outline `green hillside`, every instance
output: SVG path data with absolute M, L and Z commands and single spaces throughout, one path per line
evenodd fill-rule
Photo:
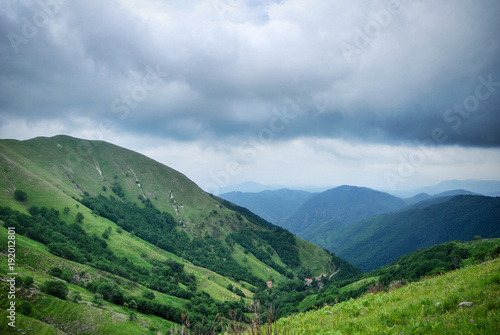
M 367 188 L 350 186 L 341 186 L 315 195 L 305 202 L 294 212 L 279 224 L 300 237 L 317 244 L 324 248 L 331 250 L 335 250 L 335 246 L 329 243 L 324 239 L 331 235 L 335 235 L 338 230 L 345 225 L 379 214 L 391 212 L 404 208 L 407 204 L 401 199 L 388 194 Z
M 364 270 L 368 271 L 390 263 L 400 256 L 420 248 L 430 246 L 448 241 L 457 240 L 468 241 L 478 234 L 484 238 L 493 238 L 500 237 L 500 198 L 464 195 L 454 197 L 450 200 L 423 208 L 417 208 L 389 214 L 381 215 L 348 225 L 342 229 L 336 234 L 326 237 L 328 244 L 337 246 L 334 250 L 336 254 Z
M 482 264 L 471 266 L 442 275 L 401 286 L 396 285 L 382 292 L 376 288 L 356 300 L 350 300 L 305 313 L 281 319 L 275 324 L 262 326 L 262 334 L 271 334 L 268 330 L 273 329 L 272 334 L 465 334 L 498 334 L 500 327 L 500 260 L 496 259 Z
M 41 312 L 18 317 L 25 325 L 36 324 L 37 329 L 47 328 L 47 333 L 55 332 L 54 323 L 78 333 L 73 322 L 77 315 L 95 316 L 98 324 L 107 316 L 98 310 L 116 311 L 119 315 L 117 329 L 129 327 L 159 329 L 168 328 L 172 325 L 161 320 L 183 323 L 182 315 L 190 317 L 190 326 L 205 331 L 211 326 L 206 322 L 216 322 L 218 315 L 227 315 L 233 309 L 241 317 L 246 304 L 251 303 L 255 295 L 266 291 L 266 281 L 272 281 L 275 288 L 292 283 L 303 285 L 303 277 L 334 273 L 337 269 L 344 278 L 358 274 L 359 270 L 321 248 L 297 238 L 287 231 L 271 224 L 245 209 L 205 193 L 182 174 L 144 156 L 105 142 L 87 141 L 64 136 L 38 138 L 26 141 L 0 140 L 0 208 L 4 253 L 6 244 L 6 227 L 15 227 L 18 245 L 22 253 L 16 266 L 21 278 L 32 277 L 36 286 L 28 285 L 20 290 L 35 292 L 31 303 L 34 308 L 49 300 L 55 304 L 53 318 Z M 61 280 L 50 274 L 54 267 L 61 269 L 70 292 L 81 292 L 81 304 L 55 298 L 43 291 L 47 281 Z M 107 333 L 112 325 L 97 325 L 93 333 Z M 150 301 L 142 296 L 149 289 L 155 298 Z M 127 319 L 130 312 L 140 316 L 132 321 Z M 3 277 L 7 272 L 5 261 L 0 267 Z M 137 308 L 129 308 L 132 299 Z M 2 304 L 8 303 L 3 296 Z

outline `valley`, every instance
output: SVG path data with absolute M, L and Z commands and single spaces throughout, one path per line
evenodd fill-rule
M 10 304 L 15 304 L 15 329 L 21 331 L 36 329 L 39 334 L 176 333 L 207 334 L 240 333 L 272 320 L 278 328 L 289 323 L 287 317 L 326 306 L 346 306 L 371 291 L 384 291 L 393 282 L 411 283 L 486 261 L 497 262 L 500 231 L 500 203 L 497 198 L 458 192 L 409 200 L 366 188 L 343 186 L 320 193 L 280 190 L 251 194 L 232 193 L 218 196 L 206 193 L 184 175 L 145 156 L 105 142 L 80 140 L 65 135 L 24 141 L 0 140 L 0 212 L 1 288 L 7 292 L 12 278 L 16 286 L 12 294 L 0 296 L 1 317 L 0 326 L 6 331 L 15 331 L 7 317 Z M 15 236 L 15 249 L 9 249 L 9 236 Z M 15 266 L 7 267 L 15 252 Z M 498 307 L 491 305 L 489 310 L 492 314 Z M 449 241 L 474 241 L 470 243 Z

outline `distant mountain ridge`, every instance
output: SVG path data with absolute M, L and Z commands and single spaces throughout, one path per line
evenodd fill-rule
M 221 194 L 220 197 L 239 205 L 247 208 L 270 222 L 276 224 L 280 222 L 315 194 L 304 191 L 285 189 L 280 189 L 278 190 L 268 190 L 256 193 L 245 192 L 232 192 Z
M 348 186 L 342 186 L 317 194 L 301 205 L 296 211 L 279 223 L 282 226 L 296 234 L 312 241 L 316 240 L 315 236 L 318 234 L 328 234 L 343 225 L 364 219 L 374 215 L 386 213 L 398 210 L 403 208 L 407 205 L 405 201 L 392 195 L 371 189 L 362 187 Z
M 447 200 L 421 208 L 413 208 L 393 213 L 376 216 L 345 226 L 334 234 L 324 237 L 323 245 L 331 246 L 338 256 L 342 256 L 363 270 L 368 271 L 383 265 L 387 265 L 399 256 L 406 254 L 414 250 L 453 240 L 470 241 L 476 234 L 486 238 L 500 238 L 500 198 L 472 195 L 459 195 Z
M 420 193 L 426 193 L 430 195 L 434 195 L 453 190 L 459 190 L 459 189 L 487 196 L 496 196 L 500 195 L 500 180 L 481 180 L 470 179 L 466 180 L 446 180 L 434 185 L 431 185 L 403 191 L 386 191 L 389 193 L 401 197 L 407 198 L 412 197 Z
M 457 195 L 480 195 L 478 194 L 467 190 L 459 189 L 454 189 L 456 190 L 451 190 L 432 195 L 430 195 L 427 193 L 420 193 L 410 198 L 403 199 L 407 202 L 407 203 L 411 205 L 414 204 L 431 199 L 434 199 L 443 197 L 450 198 Z
M 388 263 L 401 255 L 412 251 L 417 247 L 425 247 L 455 239 L 471 240 L 474 235 L 484 235 L 484 237 L 500 237 L 495 229 L 491 230 L 487 223 L 482 221 L 485 215 L 496 225 L 500 224 L 495 217 L 496 209 L 485 204 L 495 204 L 495 198 L 478 195 L 470 191 L 461 189 L 449 190 L 433 195 L 421 193 L 411 198 L 403 199 L 381 192 L 366 188 L 350 186 L 341 186 L 321 193 L 313 194 L 284 219 L 275 222 L 301 237 L 333 252 L 366 271 Z M 406 226 L 400 226 L 400 222 L 414 222 L 417 232 L 419 225 L 428 226 L 429 231 L 439 232 L 436 237 L 423 240 L 414 236 L 408 238 L 414 228 Z M 232 201 L 250 207 L 249 199 L 261 197 L 264 192 L 251 195 L 242 193 L 233 195 Z M 470 232 L 467 234 L 456 234 L 449 222 L 457 223 L 456 227 L 460 226 L 463 217 L 470 221 L 470 227 L 462 226 L 462 230 Z M 263 206 L 253 208 L 254 212 L 264 215 L 267 209 Z M 398 238 L 405 240 L 408 248 L 401 247 Z M 267 199 L 263 197 L 259 200 L 272 202 L 272 197 Z M 461 199 L 463 208 L 456 204 Z M 269 191 L 266 195 L 270 196 L 276 191 Z M 415 221 L 414 217 L 419 217 L 421 221 Z M 377 255 L 372 254 L 373 250 L 377 250 Z M 426 216 L 420 213 L 433 213 Z M 468 202 L 462 199 L 473 199 Z

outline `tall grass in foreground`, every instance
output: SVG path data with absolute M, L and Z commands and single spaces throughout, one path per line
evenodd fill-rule
M 277 322 L 255 323 L 245 330 L 243 334 L 263 334 L 267 335 L 296 334 L 500 334 L 500 259 L 457 270 L 444 275 L 426 279 L 382 293 L 369 293 L 355 300 L 351 300 L 317 310 L 299 314 L 278 320 Z M 227 333 L 236 334 L 243 333 L 235 329 L 228 329 Z M 458 306 L 462 302 L 472 302 L 472 306 Z

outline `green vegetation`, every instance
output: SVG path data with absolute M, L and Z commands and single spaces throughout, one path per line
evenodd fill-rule
M 28 199 L 27 193 L 24 191 L 16 189 L 14 193 L 14 199 L 17 201 L 22 202 L 26 202 Z
M 390 289 L 389 280 L 401 281 L 401 286 L 424 275 L 433 275 L 489 259 L 500 252 L 499 246 L 487 239 L 479 239 L 470 245 L 456 244 L 414 254 L 376 272 L 363 274 L 355 267 L 331 253 L 296 237 L 291 233 L 268 222 L 246 209 L 205 193 L 184 176 L 143 156 L 103 142 L 91 142 L 60 136 L 26 141 L 0 141 L 0 168 L 3 173 L 0 179 L 0 276 L 7 276 L 7 226 L 16 230 L 16 267 L 18 288 L 16 295 L 18 329 L 34 329 L 41 334 L 86 333 L 166 334 L 176 325 L 193 334 L 212 334 L 254 325 L 256 317 L 261 320 L 283 317 L 361 296 L 368 290 L 378 292 Z M 0 325 L 2 332 L 6 326 L 5 312 L 10 300 L 0 295 Z M 15 190 L 25 190 L 26 201 L 16 200 Z M 0 281 L 0 290 L 8 289 L 8 283 Z
M 69 291 L 67 284 L 63 282 L 59 281 L 46 281 L 42 286 L 41 288 L 42 292 L 49 294 L 64 300 L 66 297 Z
M 323 239 L 324 236 L 335 235 L 336 231 L 344 225 L 352 223 L 378 214 L 387 213 L 404 208 L 406 204 L 403 200 L 394 196 L 367 188 L 350 186 L 341 186 L 315 195 L 305 202 L 299 208 L 280 223 L 284 227 L 299 236 L 317 244 L 324 248 L 335 251 L 335 245 L 327 244 Z
M 139 207 L 134 203 L 112 200 L 101 195 L 95 198 L 86 197 L 82 200 L 82 204 L 95 211 L 101 216 L 113 221 L 121 228 L 150 243 L 175 254 L 180 255 L 197 265 L 205 267 L 223 275 L 232 277 L 238 280 L 245 280 L 255 285 L 263 285 L 262 281 L 240 266 L 230 255 L 230 250 L 219 240 L 207 234 L 202 238 L 191 238 L 185 231 L 176 229 L 178 225 L 169 213 L 157 211 L 147 199 L 145 207 Z
M 355 300 L 350 300 L 305 313 L 281 319 L 272 327 L 274 334 L 466 334 L 497 334 L 500 326 L 500 261 L 496 260 L 486 264 L 477 265 L 450 272 L 444 275 L 426 279 L 398 288 L 379 293 L 368 293 Z M 472 306 L 458 305 L 462 302 L 471 302 Z
M 340 230 L 335 235 L 329 236 L 330 242 L 339 246 L 335 249 L 337 255 L 366 271 L 374 269 L 389 264 L 399 257 L 420 248 L 427 247 L 453 240 L 470 241 L 477 235 L 487 238 L 500 237 L 500 198 L 468 195 L 454 197 L 448 201 L 423 208 L 413 209 L 375 217 L 351 224 Z

